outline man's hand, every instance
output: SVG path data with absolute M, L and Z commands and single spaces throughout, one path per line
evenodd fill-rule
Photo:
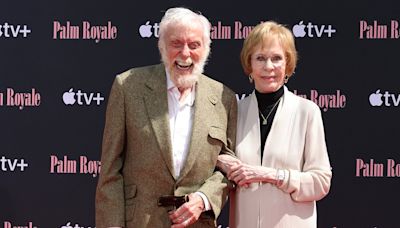
M 188 195 L 189 199 L 189 201 L 185 203 L 176 210 L 172 212 L 171 212 L 169 216 L 173 224 L 170 228 L 181 228 L 186 227 L 196 222 L 200 216 L 204 208 L 204 203 L 201 197 L 197 194 L 192 193 Z

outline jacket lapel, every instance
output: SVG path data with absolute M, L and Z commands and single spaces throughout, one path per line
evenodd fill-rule
M 236 153 L 238 157 L 242 159 L 245 163 L 253 165 L 263 165 L 274 166 L 275 161 L 267 163 L 268 151 L 274 148 L 279 148 L 279 151 L 283 152 L 289 150 L 289 146 L 288 139 L 292 129 L 296 103 L 294 97 L 295 95 L 289 91 L 285 86 L 283 98 L 278 107 L 269 133 L 265 144 L 263 160 L 261 164 L 261 143 L 259 115 L 258 105 L 256 96 L 254 92 L 248 97 L 241 101 L 240 100 L 239 107 L 238 132 Z
M 240 135 L 237 140 L 237 156 L 243 159 L 244 162 L 251 165 L 261 165 L 261 152 L 260 147 L 261 143 L 260 138 L 260 126 L 258 114 L 258 106 L 256 97 L 254 92 L 247 98 L 246 98 L 240 102 L 239 107 L 240 108 L 238 128 L 238 135 Z
M 287 154 L 286 151 L 288 151 L 290 144 L 288 140 L 290 137 L 292 131 L 293 121 L 295 114 L 295 105 L 296 107 L 295 99 L 293 99 L 295 95 L 288 90 L 285 85 L 283 98 L 278 106 L 272 125 L 265 144 L 263 160 L 262 164 L 275 167 L 275 166 L 279 166 L 282 164 L 276 164 L 277 160 L 272 160 L 267 163 L 267 154 L 269 150 L 273 150 L 277 148 L 281 151 L 281 154 Z M 289 158 L 283 158 L 285 160 Z
M 174 179 L 174 171 L 172 157 L 172 152 L 169 122 L 168 105 L 167 89 L 166 76 L 164 65 L 160 63 L 153 72 L 149 72 L 148 80 L 145 84 L 147 88 L 147 90 L 144 95 L 145 104 L 152 127 L 162 155 L 167 166 L 171 174 Z
M 206 142 L 202 139 L 208 135 L 209 127 L 209 117 L 213 116 L 214 110 L 214 106 L 218 101 L 217 97 L 212 93 L 212 90 L 209 90 L 207 84 L 203 79 L 204 75 L 200 75 L 198 83 L 196 85 L 196 93 L 195 98 L 193 123 L 192 127 L 192 131 L 187 159 L 181 172 L 179 178 L 177 182 L 179 182 L 188 174 L 192 167 L 197 157 L 201 155 L 205 147 L 202 145 Z

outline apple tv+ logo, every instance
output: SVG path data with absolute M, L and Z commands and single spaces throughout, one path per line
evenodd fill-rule
M 386 107 L 395 106 L 399 106 L 400 100 L 400 94 L 395 95 L 397 94 L 390 93 L 387 91 L 386 91 L 382 94 L 380 88 L 373 93 L 372 92 L 369 96 L 369 101 L 371 106 L 388 106 Z
M 154 25 L 151 25 L 149 20 L 147 22 L 139 27 L 139 33 L 142 38 L 149 38 L 153 35 L 158 38 L 159 36 L 159 25 L 158 23 L 154 23 Z M 153 32 L 152 30 L 153 28 Z
M 19 171 L 24 172 L 25 170 L 29 165 L 30 164 L 26 163 L 24 159 L 17 159 L 7 158 L 4 156 L 2 156 L 0 160 L 1 167 L 1 171 L 3 172 L 12 171 L 10 172 Z
M 104 96 L 103 98 L 100 93 L 96 93 L 96 97 L 95 94 L 91 92 L 92 93 L 81 92 L 83 91 L 79 90 L 75 93 L 73 88 L 70 88 L 70 90 L 63 93 L 63 94 L 62 98 L 65 105 L 72 105 L 77 104 L 82 106 L 83 105 L 87 105 L 87 106 L 92 104 L 92 102 L 95 102 L 98 107 L 104 100 Z
M 31 31 L 26 24 L 22 25 L 16 24 L 18 25 L 9 24 L 8 22 L 4 22 L 6 23 L 0 24 L 0 37 L 9 38 L 17 38 L 21 33 L 24 39 L 25 38 L 31 33 Z
M 316 25 L 311 22 L 308 22 L 307 25 L 302 22 L 304 21 L 300 21 L 299 23 L 293 26 L 292 31 L 294 36 L 299 38 L 306 37 L 313 38 L 317 37 L 320 38 L 326 35 L 327 37 L 331 38 L 335 32 L 336 34 L 336 29 L 333 28 L 332 25 Z

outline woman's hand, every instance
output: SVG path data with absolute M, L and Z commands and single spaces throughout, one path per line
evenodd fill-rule
M 216 166 L 220 169 L 226 174 L 228 175 L 228 173 L 232 172 L 232 167 L 236 165 L 241 164 L 241 161 L 238 159 L 230 155 L 219 155 L 218 157 L 217 164 Z
M 264 182 L 271 183 L 275 184 L 276 180 L 276 169 L 267 167 L 259 166 L 254 166 L 243 163 L 240 163 L 230 167 L 230 171 L 227 175 L 229 180 L 233 181 L 238 185 L 242 187 L 247 187 L 249 184 L 257 182 Z

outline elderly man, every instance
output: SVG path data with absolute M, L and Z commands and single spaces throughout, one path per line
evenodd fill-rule
M 159 48 L 163 64 L 134 68 L 117 76 L 111 90 L 107 108 L 101 161 L 102 167 L 96 194 L 96 228 L 116 227 L 135 228 L 149 227 L 153 228 L 172 227 L 216 227 L 216 220 L 226 200 L 229 183 L 220 172 L 215 170 L 218 154 L 232 154 L 235 143 L 237 110 L 236 99 L 233 92 L 223 85 L 202 74 L 210 49 L 210 22 L 203 16 L 184 8 L 172 8 L 167 10 L 160 24 Z

